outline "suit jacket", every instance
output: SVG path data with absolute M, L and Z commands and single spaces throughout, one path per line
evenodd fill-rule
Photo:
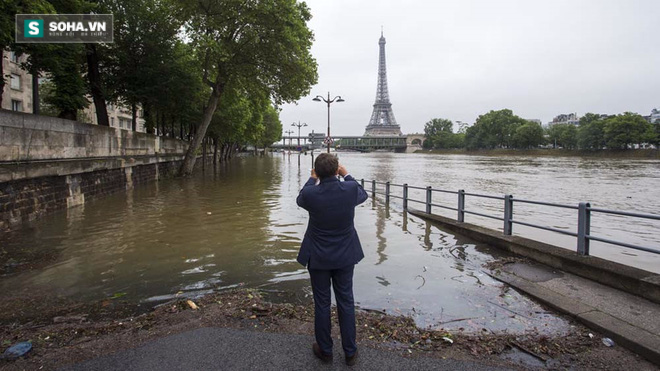
M 334 176 L 322 179 L 317 186 L 316 180 L 310 177 L 300 192 L 297 198 L 297 204 L 309 212 L 309 222 L 297 259 L 299 263 L 309 268 L 326 270 L 337 269 L 358 263 L 364 255 L 357 233 L 354 227 L 354 211 L 356 206 L 364 202 L 369 197 L 360 184 L 352 176 L 346 175 L 344 183 Z

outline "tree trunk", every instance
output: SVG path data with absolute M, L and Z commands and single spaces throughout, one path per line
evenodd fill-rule
M 164 137 L 166 136 L 165 125 L 165 117 L 164 113 L 160 113 L 159 111 L 159 119 L 160 117 L 159 123 L 160 127 L 159 132 L 161 133 L 160 135 Z
M 133 132 L 137 131 L 137 106 L 135 102 L 134 101 L 131 105 L 132 115 L 132 130 Z
M 0 47 L 0 110 L 2 106 L 2 97 L 6 83 L 5 81 L 4 74 L 3 64 L 4 60 L 4 52 L 5 48 L 4 45 Z
M 196 158 L 195 157 L 195 153 L 202 141 L 210 124 L 213 115 L 217 107 L 224 86 L 220 85 L 214 88 L 205 108 L 202 120 L 200 124 L 196 129 L 196 132 L 190 143 L 184 160 L 180 170 L 180 176 L 186 176 L 191 175 L 193 170 Z
M 183 119 L 180 119 L 179 121 L 180 135 L 180 139 L 183 140 L 184 140 L 184 128 Z
M 202 158 L 202 171 L 205 172 L 206 157 L 207 151 L 207 143 L 208 141 L 206 137 L 203 141 Z
M 33 114 L 38 115 L 40 112 L 39 89 L 39 81 L 38 83 L 39 76 L 39 72 L 35 70 L 32 74 L 32 92 L 33 110 Z
M 154 128 L 152 120 L 152 113 L 150 109 L 149 110 L 149 105 L 145 102 L 142 103 L 143 111 L 143 115 L 145 122 L 146 132 L 150 134 L 154 134 Z
M 175 123 L 175 119 L 173 114 L 171 114 L 170 117 L 171 121 L 170 122 L 171 132 L 171 136 L 172 138 L 176 138 Z
M 87 43 L 89 44 L 85 44 L 88 70 L 88 77 L 90 85 L 90 90 L 95 107 L 97 120 L 98 125 L 105 126 L 110 126 L 105 99 L 103 92 L 99 70 L 98 55 L 96 45 Z
M 214 146 L 213 163 L 215 169 L 217 165 L 218 155 L 218 138 L 214 138 L 213 141 Z

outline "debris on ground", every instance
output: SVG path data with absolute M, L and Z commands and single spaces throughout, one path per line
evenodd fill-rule
M 103 300 L 95 304 L 82 304 L 62 303 L 62 307 L 53 306 L 43 307 L 37 312 L 7 314 L 11 307 L 0 306 L 0 351 L 16 342 L 29 340 L 34 347 L 29 357 L 18 359 L 7 369 L 57 369 L 69 363 L 75 363 L 124 349 L 136 347 L 150 340 L 180 332 L 203 327 L 226 327 L 278 333 L 313 334 L 314 308 L 312 300 L 308 298 L 299 303 L 277 302 L 279 293 L 269 293 L 257 290 L 240 288 L 197 298 L 193 301 L 184 297 L 176 297 L 171 301 L 155 306 L 147 314 L 118 300 Z M 412 317 L 391 315 L 377 310 L 357 310 L 356 315 L 357 336 L 359 345 L 389 350 L 404 356 L 420 355 L 472 360 L 494 365 L 512 366 L 504 357 L 513 347 L 542 360 L 549 360 L 559 368 L 619 369 L 624 367 L 639 369 L 648 368 L 649 364 L 621 347 L 609 348 L 601 346 L 600 336 L 589 337 L 589 329 L 575 323 L 572 332 L 563 336 L 553 337 L 536 333 L 517 334 L 481 332 L 449 331 L 442 328 L 419 328 Z M 332 308 L 334 336 L 339 336 L 336 309 Z

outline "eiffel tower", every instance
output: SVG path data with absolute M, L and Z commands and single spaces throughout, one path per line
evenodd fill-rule
M 386 41 L 381 30 L 381 36 L 379 40 L 379 60 L 378 79 L 376 99 L 373 108 L 373 112 L 365 132 L 365 136 L 401 136 L 402 133 L 397 123 L 392 110 L 388 91 L 386 67 L 385 47 Z

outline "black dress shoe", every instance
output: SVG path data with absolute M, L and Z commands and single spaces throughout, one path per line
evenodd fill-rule
M 333 358 L 332 354 L 324 354 L 317 343 L 313 343 L 313 352 L 315 356 L 325 363 L 331 363 L 333 359 Z
M 356 352 L 351 356 L 347 356 L 345 357 L 346 365 L 351 366 L 355 365 L 358 356 L 358 352 L 356 349 Z

